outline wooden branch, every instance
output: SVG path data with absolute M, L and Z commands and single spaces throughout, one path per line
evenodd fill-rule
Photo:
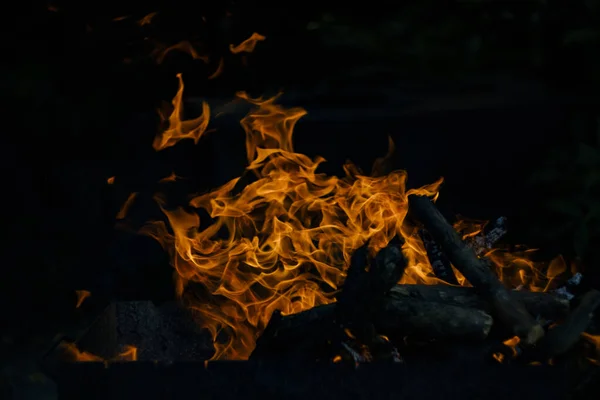
M 475 288 L 471 287 L 464 287 L 445 285 L 406 285 L 397 285 L 391 289 L 389 296 L 399 300 L 406 298 L 412 298 L 422 300 L 428 302 L 440 303 L 464 307 L 479 309 L 488 313 L 493 312 L 491 304 L 479 296 Z M 549 293 L 521 291 L 509 291 L 511 297 L 516 299 L 523 303 L 527 311 L 534 316 L 538 316 L 547 320 L 555 321 L 564 319 L 569 312 L 569 301 L 565 299 L 559 298 Z
M 508 325 L 515 335 L 519 336 L 525 344 L 534 344 L 544 336 L 544 330 L 527 311 L 521 302 L 513 297 L 492 272 L 485 261 L 477 257 L 473 250 L 464 243 L 453 228 L 427 197 L 412 195 L 409 198 L 409 210 L 425 227 L 435 240 L 442 248 L 452 263 L 491 305 L 499 320 Z
M 579 341 L 581 335 L 587 328 L 593 316 L 594 312 L 600 305 L 600 291 L 596 290 L 591 290 L 583 295 L 579 304 L 564 321 L 561 325 L 549 330 L 545 338 L 540 343 L 539 350 L 545 357 L 553 357 L 567 352 L 573 345 Z

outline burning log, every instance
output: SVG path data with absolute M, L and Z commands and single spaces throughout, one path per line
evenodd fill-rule
M 588 327 L 595 311 L 600 305 L 600 291 L 596 290 L 591 290 L 583 295 L 579 304 L 570 314 L 563 323 L 549 330 L 545 338 L 540 343 L 539 350 L 545 357 L 551 357 L 563 354 L 569 350 L 574 344 L 578 342 L 582 334 Z
M 300 313 L 284 317 L 278 312 L 274 313 L 267 327 L 257 342 L 251 358 L 256 358 L 281 353 L 289 354 L 289 346 L 293 345 L 293 352 L 304 353 L 321 345 L 335 337 L 341 339 L 343 329 L 351 329 L 361 343 L 384 353 L 393 353 L 393 349 L 386 350 L 390 345 L 378 337 L 373 327 L 372 314 L 380 305 L 387 293 L 401 277 L 407 264 L 400 247 L 402 243 L 395 238 L 370 261 L 367 244 L 356 250 L 352 256 L 346 279 L 335 304 L 319 307 Z
M 511 296 L 509 292 L 491 271 L 485 260 L 478 258 L 474 251 L 464 243 L 453 228 L 427 197 L 413 195 L 409 196 L 409 210 L 424 226 L 444 251 L 452 263 L 473 285 L 482 296 L 492 304 L 494 312 L 498 317 L 498 319 L 508 325 L 516 335 L 522 338 L 524 343 L 530 345 L 535 343 L 543 337 L 544 330 L 527 311 L 519 300 Z
M 417 299 L 427 302 L 440 303 L 457 306 L 478 309 L 490 313 L 493 311 L 493 306 L 487 301 L 479 296 L 475 288 L 471 287 L 466 287 L 439 285 L 397 285 L 390 291 L 389 296 L 395 299 L 400 300 L 407 298 Z M 550 293 L 522 291 L 509 291 L 510 296 L 523 304 L 528 312 L 533 315 L 548 320 L 556 321 L 565 318 L 569 312 L 569 301 L 555 296 Z
M 496 242 L 500 239 L 507 233 L 506 224 L 506 217 L 500 217 L 493 222 L 490 226 L 488 226 L 478 234 L 472 237 L 467 240 L 467 245 L 473 249 L 478 257 L 480 256 L 492 248 Z
M 452 269 L 450 262 L 443 252 L 441 248 L 427 231 L 422 229 L 419 233 L 425 248 L 434 273 L 439 278 L 451 284 L 459 284 Z
M 337 298 L 336 311 L 338 322 L 344 325 L 359 325 L 369 321 L 370 313 L 383 299 L 385 295 L 403 275 L 407 262 L 401 251 L 401 243 L 399 239 L 394 239 L 383 249 L 377 254 L 374 261 L 370 263 L 366 245 L 356 250 L 352 256 L 350 265 L 347 272 L 347 276 L 341 291 Z

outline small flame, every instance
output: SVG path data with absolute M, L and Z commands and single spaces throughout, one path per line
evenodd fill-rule
M 114 184 L 115 178 L 114 176 L 110 177 L 109 177 L 106 182 L 107 182 L 108 185 L 110 185 Z
M 182 41 L 166 48 L 160 47 L 154 50 L 153 54 L 157 63 L 160 64 L 164 61 L 166 55 L 172 51 L 178 51 L 183 52 L 191 56 L 195 60 L 197 59 L 207 63 L 209 62 L 209 57 L 205 55 L 200 54 L 189 41 Z
M 218 77 L 222 74 L 224 67 L 224 62 L 223 58 L 221 58 L 217 67 L 217 69 L 207 78 L 210 80 L 214 79 Z
M 162 122 L 168 121 L 168 125 L 167 129 L 158 134 L 153 142 L 153 146 L 156 152 L 172 146 L 182 139 L 191 139 L 196 143 L 206 132 L 209 121 L 210 108 L 206 102 L 202 102 L 202 114 L 197 118 L 190 120 L 182 120 L 183 108 L 183 100 L 184 84 L 181 74 L 177 74 L 179 84 L 179 88 L 171 103 L 173 108 L 171 114 L 167 117 L 159 110 Z
M 91 292 L 86 290 L 76 290 L 75 292 L 77 297 L 76 308 L 78 308 L 81 306 L 85 299 L 91 296 Z
M 120 17 L 116 17 L 112 19 L 113 22 L 117 22 L 125 20 L 129 18 L 131 16 L 118 16 Z
M 134 192 L 129 195 L 127 199 L 119 211 L 116 216 L 116 219 L 120 220 L 125 218 L 129 210 L 136 198 L 138 194 L 137 192 Z
M 140 26 L 150 25 L 153 19 L 158 13 L 159 12 L 151 12 L 140 19 L 137 23 Z
M 592 363 L 596 365 L 600 365 L 600 335 L 595 335 L 585 332 L 581 334 L 581 335 L 584 340 L 590 344 L 592 348 L 591 350 L 591 354 L 588 355 L 587 360 Z
M 174 173 L 176 172 L 172 172 L 170 175 L 159 180 L 159 183 L 176 182 L 176 181 L 181 178 L 179 177 Z
M 258 42 L 263 41 L 267 38 L 255 32 L 249 38 L 245 40 L 237 46 L 230 44 L 229 50 L 230 48 L 231 53 L 236 54 L 244 52 L 249 53 L 253 52 Z
M 101 357 L 88 352 L 79 350 L 75 343 L 69 342 L 61 342 L 59 346 L 66 358 L 71 361 L 78 362 L 104 362 L 127 361 L 137 361 L 137 347 L 129 345 L 124 346 L 123 351 L 113 358 L 107 360 Z
M 502 344 L 510 350 L 510 354 L 509 355 L 511 359 L 516 358 L 519 354 L 518 344 L 520 343 L 520 339 L 517 335 L 511 338 L 504 341 Z M 502 363 L 505 359 L 505 354 L 501 352 L 497 352 L 492 355 L 498 362 Z

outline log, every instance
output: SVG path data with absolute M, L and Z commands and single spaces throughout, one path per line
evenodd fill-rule
M 409 211 L 417 220 L 421 222 L 434 239 L 441 247 L 451 262 L 492 306 L 496 316 L 512 330 L 515 335 L 519 336 L 524 344 L 529 345 L 534 344 L 544 336 L 544 330 L 527 311 L 522 303 L 517 299 L 513 297 L 492 272 L 485 260 L 478 258 L 474 251 L 464 243 L 453 228 L 434 205 L 429 198 L 412 194 L 409 198 Z
M 399 300 L 406 298 L 412 298 L 422 300 L 428 302 L 441 303 L 463 307 L 479 309 L 488 313 L 493 312 L 491 304 L 479 296 L 475 288 L 445 285 L 403 285 L 397 285 L 391 289 L 389 296 Z M 522 302 L 529 313 L 537 317 L 553 321 L 561 320 L 568 315 L 570 305 L 568 300 L 557 297 L 549 293 L 521 291 L 510 291 L 510 296 Z
M 459 339 L 482 340 L 486 338 L 493 323 L 492 317 L 482 310 L 405 297 L 401 301 L 387 295 L 378 309 L 372 313 L 373 324 L 378 332 L 391 336 L 418 335 L 425 338 L 436 339 Z M 307 358 L 320 353 L 315 349 L 323 349 L 328 341 L 335 336 L 338 325 L 334 323 L 336 312 L 336 303 L 316 307 L 296 314 L 284 316 L 275 315 L 276 322 L 268 326 L 261 337 L 257 341 L 257 345 L 250 358 L 255 359 L 277 355 L 288 358 L 290 354 L 297 354 Z
M 400 300 L 389 298 L 382 307 L 374 316 L 375 326 L 379 332 L 392 336 L 417 336 L 421 338 L 438 339 L 482 340 L 486 338 L 493 323 L 492 316 L 480 310 L 433 302 L 428 302 L 416 299 L 406 298 Z
M 401 251 L 402 241 L 395 237 L 385 248 L 380 251 L 373 260 L 369 257 L 368 243 L 353 252 L 345 281 L 338 296 L 336 303 L 326 307 L 317 307 L 304 312 L 284 317 L 278 311 L 273 314 L 269 323 L 257 341 L 256 346 L 250 358 L 271 357 L 278 354 L 288 354 L 293 353 L 305 356 L 317 348 L 323 349 L 325 343 L 334 342 L 341 345 L 345 338 L 344 328 L 349 328 L 361 343 L 376 349 L 382 354 L 386 353 L 390 344 L 380 339 L 373 328 L 372 314 L 374 309 L 378 307 L 387 293 L 401 277 L 408 263 Z M 320 353 L 327 354 L 327 350 Z
M 373 261 L 369 259 L 367 244 L 356 250 L 352 256 L 345 281 L 337 298 L 337 321 L 342 324 L 361 324 L 369 320 L 371 311 L 378 306 L 384 297 L 402 276 L 407 265 L 407 261 L 401 252 L 402 241 L 396 236 L 384 249 L 380 250 Z
M 600 305 L 600 291 L 596 290 L 591 290 L 583 295 L 579 304 L 569 315 L 563 323 L 548 331 L 547 335 L 540 343 L 539 350 L 544 356 L 549 358 L 566 353 L 570 348 L 578 342 L 582 334 L 588 327 L 595 311 Z
M 458 283 L 450 262 L 439 246 L 427 231 L 422 229 L 419 233 L 422 240 L 434 273 L 439 278 L 450 284 L 457 285 Z

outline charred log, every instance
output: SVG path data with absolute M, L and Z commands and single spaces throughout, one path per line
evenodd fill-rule
M 452 263 L 493 307 L 494 314 L 527 344 L 534 344 L 544 336 L 544 330 L 527 311 L 522 303 L 517 299 L 511 296 L 509 292 L 491 271 L 485 260 L 478 258 L 474 251 L 464 243 L 453 228 L 427 197 L 412 195 L 409 199 L 409 210 L 424 226 L 444 251 Z
M 439 278 L 451 284 L 458 284 L 458 283 L 450 262 L 440 247 L 426 230 L 420 230 L 419 233 L 422 240 L 434 273 Z
M 597 308 L 600 307 L 600 291 L 592 290 L 583 295 L 579 304 L 567 317 L 563 323 L 549 330 L 545 338 L 540 342 L 539 351 L 546 357 L 553 357 L 565 353 L 578 342 L 582 334 L 587 328 Z
M 482 340 L 486 338 L 491 328 L 493 321 L 491 316 L 480 310 L 433 302 L 428 302 L 411 298 L 405 298 L 400 300 L 389 298 L 375 316 L 375 325 L 379 332 L 389 335 L 418 336 L 424 338 L 431 338 Z
M 492 313 L 493 309 L 490 303 L 478 295 L 477 291 L 472 287 L 464 287 L 440 285 L 396 285 L 390 292 L 389 296 L 399 300 L 406 298 L 410 298 L 422 300 L 427 302 L 440 303 L 463 307 L 479 309 L 488 313 Z M 534 316 L 553 321 L 561 320 L 566 317 L 569 312 L 569 301 L 565 299 L 560 298 L 548 293 L 521 291 L 509 291 L 510 296 L 522 302 L 528 312 Z

